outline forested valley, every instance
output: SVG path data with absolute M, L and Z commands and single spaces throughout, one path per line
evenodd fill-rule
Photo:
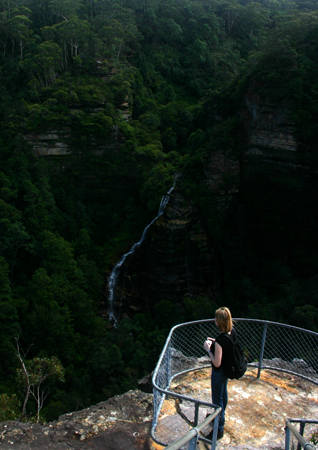
M 318 331 L 318 4 L 317 0 L 49 0 L 0 0 L 0 320 L 0 420 L 18 419 L 53 420 L 63 413 L 80 409 L 136 387 L 137 380 L 153 370 L 170 328 L 176 323 L 213 317 L 215 308 L 226 304 L 235 316 L 272 320 Z M 117 261 L 140 237 L 143 229 L 156 216 L 162 195 L 172 187 L 177 173 L 179 189 L 198 212 L 202 226 L 219 262 L 217 289 L 186 297 L 183 301 L 164 298 L 147 308 L 120 316 L 116 327 L 99 311 L 107 309 L 107 279 Z M 298 146 L 292 161 L 285 155 L 284 171 L 272 171 L 255 150 L 254 163 L 246 164 L 250 123 L 244 114 L 246 94 L 253 85 L 253 96 L 287 109 Z M 241 164 L 240 176 L 224 175 L 219 192 L 212 192 L 205 178 L 211 155 L 221 151 Z M 56 151 L 50 153 L 42 142 L 57 141 Z

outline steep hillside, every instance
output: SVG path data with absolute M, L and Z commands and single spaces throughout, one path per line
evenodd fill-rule
M 83 408 L 135 388 L 139 378 L 152 371 L 171 325 L 184 321 L 213 316 L 215 307 L 226 303 L 235 315 L 282 321 L 314 330 L 318 330 L 317 215 L 317 41 L 318 31 L 317 4 L 313 1 L 177 0 L 70 1 L 54 0 L 12 0 L 0 2 L 0 315 L 0 401 L 1 419 L 35 418 L 53 420 L 66 411 Z M 162 196 L 173 186 L 176 174 L 180 176 L 163 215 L 156 220 L 137 252 L 126 260 L 115 287 L 116 325 L 109 318 L 108 281 L 113 269 L 156 216 Z

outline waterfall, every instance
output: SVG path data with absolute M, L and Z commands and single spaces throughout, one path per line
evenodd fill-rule
M 117 321 L 114 312 L 114 292 L 118 276 L 120 272 L 121 267 L 127 257 L 135 252 L 136 248 L 138 248 L 141 244 L 145 238 L 148 230 L 155 221 L 162 215 L 169 200 L 171 192 L 172 192 L 175 186 L 175 182 L 174 184 L 165 195 L 163 195 L 160 203 L 159 210 L 157 215 L 145 228 L 139 241 L 135 243 L 127 253 L 123 255 L 119 261 L 114 267 L 109 277 L 108 282 L 108 289 L 109 295 L 108 299 L 109 307 L 109 319 L 114 321 L 116 325 Z

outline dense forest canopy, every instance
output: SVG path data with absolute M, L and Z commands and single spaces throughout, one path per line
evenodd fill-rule
M 182 321 L 211 317 L 217 305 L 228 304 L 234 315 L 280 321 L 318 331 L 317 182 L 312 178 L 289 180 L 280 204 L 276 201 L 282 181 L 265 173 L 243 172 L 238 196 L 224 212 L 220 213 L 216 196 L 209 191 L 203 175 L 211 152 L 228 148 L 241 159 L 247 144 L 247 131 L 239 111 L 250 82 L 254 79 L 258 93 L 290 107 L 302 163 L 317 171 L 318 67 L 318 3 L 314 0 L 266 0 L 260 1 L 234 0 L 0 0 L 0 234 L 0 315 L 0 399 L 2 420 L 20 417 L 27 387 L 21 368 L 21 358 L 35 383 L 51 381 L 50 390 L 41 410 L 42 419 L 52 420 L 62 413 L 84 407 L 134 387 L 138 379 L 153 370 L 170 326 Z M 105 283 L 110 270 L 156 214 L 162 195 L 172 186 L 175 173 L 183 173 L 183 190 L 200 211 L 209 237 L 219 252 L 223 269 L 220 292 L 216 298 L 187 298 L 181 311 L 165 299 L 150 312 L 143 312 L 120 321 L 115 330 L 97 314 L 105 298 Z M 69 152 L 47 156 L 35 151 L 32 143 L 47 139 L 49 133 L 68 146 Z M 38 403 L 31 395 L 25 411 L 36 416 Z

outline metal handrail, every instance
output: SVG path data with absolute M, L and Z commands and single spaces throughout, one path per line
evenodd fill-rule
M 205 438 L 199 437 L 199 439 L 208 442 L 212 443 L 211 450 L 214 450 L 216 447 L 216 439 L 218 426 L 219 416 L 221 408 L 216 405 L 212 403 L 196 399 L 183 395 L 177 393 L 169 390 L 165 390 L 158 388 L 156 389 L 160 392 L 164 394 L 161 402 L 162 404 L 165 398 L 170 397 L 191 402 L 195 404 L 195 427 L 190 431 L 195 430 L 200 431 L 208 424 L 213 420 L 214 420 L 213 434 L 212 438 L 212 442 L 207 439 Z M 215 408 L 214 412 L 210 415 L 200 424 L 198 424 L 198 414 L 200 406 L 204 406 L 212 408 Z M 156 421 L 152 424 L 151 434 L 155 442 L 161 443 L 155 438 Z M 191 432 L 189 440 L 188 440 L 181 445 L 183 445 L 188 442 L 195 436 Z M 170 445 L 177 444 L 178 440 L 183 440 L 188 434 L 187 434 Z M 174 447 L 177 449 L 181 447 Z
M 220 414 L 221 408 L 217 408 L 214 413 L 208 416 L 202 423 L 197 426 L 193 428 L 185 435 L 166 447 L 166 450 L 178 450 L 184 445 L 190 442 L 189 446 L 189 450 L 195 450 L 199 436 L 199 432 L 209 424 L 213 420 Z M 210 447 L 214 449 L 216 444 L 217 436 L 218 423 L 216 421 L 214 428 L 213 427 L 212 447 Z
M 305 432 L 304 431 L 305 425 L 307 423 L 311 423 L 318 424 L 318 420 L 302 419 L 289 419 L 286 421 L 285 434 L 285 450 L 288 450 L 290 446 L 290 430 L 298 441 L 298 448 L 302 447 L 306 450 L 314 450 L 315 446 L 307 442 L 303 435 L 299 433 L 295 427 L 291 424 L 291 422 L 300 423 L 301 425 L 301 433 Z
M 246 352 L 249 366 L 257 369 L 257 378 L 259 378 L 262 369 L 276 370 L 302 377 L 318 385 L 318 333 L 297 327 L 275 322 L 256 319 L 237 318 L 232 320 L 237 330 L 240 343 Z M 207 336 L 215 336 L 218 332 L 214 319 L 205 319 L 176 325 L 171 329 L 152 377 L 154 400 L 153 424 L 151 434 L 156 443 L 167 446 L 174 437 L 173 421 L 176 413 L 172 412 L 172 418 L 169 423 L 167 412 L 164 412 L 165 422 L 157 433 L 157 427 L 160 415 L 166 399 L 172 397 L 178 398 L 182 401 L 194 403 L 195 411 L 194 427 L 198 424 L 198 411 L 199 405 L 211 408 L 217 407 L 210 403 L 182 395 L 169 389 L 173 379 L 185 373 L 211 367 L 210 362 L 203 349 L 203 343 Z

